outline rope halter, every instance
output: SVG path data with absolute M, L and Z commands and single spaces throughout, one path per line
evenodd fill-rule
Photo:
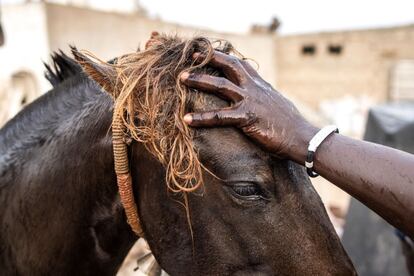
M 121 116 L 114 113 L 112 122 L 113 142 L 114 162 L 118 188 L 119 193 L 122 205 L 125 211 L 127 221 L 134 233 L 140 237 L 144 236 L 134 196 L 131 175 L 129 169 L 129 162 L 128 158 L 127 145 L 124 140 L 125 136 L 125 128 Z

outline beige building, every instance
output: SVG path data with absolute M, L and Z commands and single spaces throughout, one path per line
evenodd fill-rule
M 357 98 L 364 96 L 370 98 L 373 103 L 383 102 L 396 97 L 404 97 L 414 99 L 414 84 L 406 83 L 401 83 L 401 77 L 406 82 L 410 79 L 414 80 L 411 65 L 414 58 L 414 25 L 409 25 L 391 28 L 305 34 L 299 35 L 278 36 L 277 41 L 277 50 L 276 65 L 278 70 L 277 81 L 278 88 L 296 96 L 316 110 L 320 107 L 321 100 L 333 100 L 348 95 Z

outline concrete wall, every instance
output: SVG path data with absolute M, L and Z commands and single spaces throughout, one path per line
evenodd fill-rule
M 6 6 L 2 6 L 2 19 L 6 40 L 5 44 L 0 48 L 0 59 L 1 63 L 0 70 L 0 125 L 15 114 L 21 107 L 24 101 L 31 100 L 36 96 L 40 95 L 41 91 L 46 91 L 49 87 L 43 76 L 43 67 L 42 60 L 47 60 L 49 53 L 48 39 L 46 29 L 46 18 L 42 3 L 30 4 L 30 7 L 22 5 Z M 31 82 L 34 87 L 30 89 L 28 99 L 24 94 L 21 83 L 22 82 Z M 17 79 L 19 79 L 18 83 L 13 82 Z M 27 77 L 26 81 L 21 78 Z M 32 89 L 36 91 L 34 95 Z
M 275 36 L 271 34 L 259 34 L 251 35 L 220 33 L 188 27 L 186 27 L 154 19 L 150 19 L 140 14 L 112 13 L 76 7 L 65 6 L 54 4 L 47 4 L 46 8 L 48 24 L 48 32 L 50 39 L 50 49 L 54 50 L 59 49 L 68 49 L 68 43 L 74 44 L 80 49 L 87 49 L 103 59 L 109 59 L 130 52 L 134 51 L 140 46 L 142 47 L 148 39 L 152 31 L 156 31 L 188 37 L 196 35 L 204 35 L 213 38 L 217 38 L 226 39 L 233 43 L 236 48 L 247 57 L 254 59 L 260 66 L 258 71 L 270 82 L 275 84 L 276 76 L 276 71 L 275 60 L 276 56 L 275 41 Z
M 333 99 L 347 95 L 355 97 L 365 96 L 376 102 L 381 102 L 388 99 L 390 73 L 393 66 L 401 59 L 414 59 L 414 25 L 402 27 L 370 30 L 307 34 L 277 37 L 277 56 L 276 60 L 278 69 L 277 84 L 280 89 L 294 95 L 315 109 L 319 108 L 320 99 Z M 315 45 L 315 55 L 304 55 L 301 48 L 307 45 Z M 329 53 L 328 46 L 342 45 L 342 53 L 337 55 Z
M 31 73 L 40 79 L 43 79 L 43 68 L 42 59 L 46 60 L 49 54 L 49 48 L 45 14 L 43 4 L 39 3 L 35 3 L 28 5 L 2 6 L 2 12 L 3 22 L 6 39 L 5 45 L 0 48 L 0 58 L 2 65 L 0 68 L 0 78 L 8 78 L 17 72 L 23 71 Z M 44 82 L 40 81 L 39 85 L 43 88 Z
M 397 63 L 392 69 L 390 81 L 390 95 L 392 99 L 397 100 L 405 100 L 409 99 L 414 101 L 414 59 L 410 60 L 402 60 Z

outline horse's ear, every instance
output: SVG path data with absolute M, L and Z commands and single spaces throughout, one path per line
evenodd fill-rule
M 110 65 L 103 62 L 94 61 L 88 57 L 84 54 L 78 51 L 75 47 L 71 47 L 72 53 L 76 60 L 80 65 L 85 73 L 92 79 L 98 83 L 105 91 L 112 95 L 114 94 L 115 87 L 116 83 L 116 72 L 114 68 Z

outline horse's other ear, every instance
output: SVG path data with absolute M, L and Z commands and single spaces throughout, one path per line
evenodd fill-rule
M 116 72 L 114 68 L 110 65 L 104 62 L 96 61 L 92 60 L 87 56 L 79 51 L 78 51 L 76 47 L 71 46 L 71 50 L 73 55 L 75 59 L 81 66 L 83 70 L 90 78 L 96 82 L 107 92 L 112 95 L 114 91 L 116 83 Z

